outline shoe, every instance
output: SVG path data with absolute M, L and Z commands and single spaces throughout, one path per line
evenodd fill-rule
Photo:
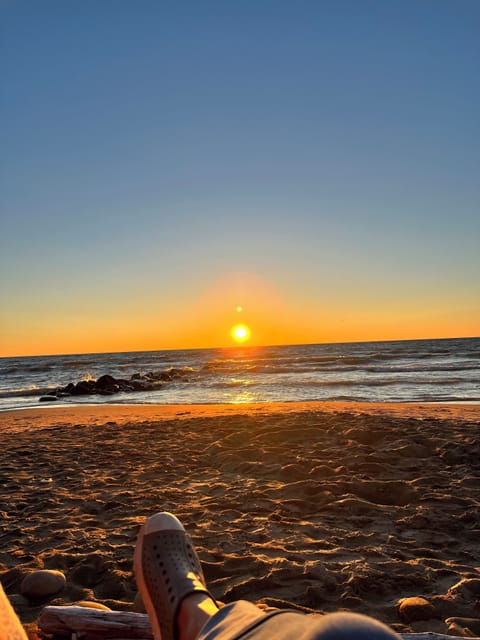
M 205 593 L 216 602 L 207 589 L 200 561 L 182 524 L 172 513 L 160 512 L 149 518 L 140 531 L 137 540 L 134 557 L 134 570 L 138 588 L 151 622 L 155 640 L 174 640 L 178 639 L 177 618 L 181 602 L 191 593 Z

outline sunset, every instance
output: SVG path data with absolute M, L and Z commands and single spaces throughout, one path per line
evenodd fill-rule
M 479 259 L 478 122 L 478 6 L 472 1 L 365 3 L 363 13 L 350 1 L 308 3 L 300 9 L 288 3 L 227 5 L 221 3 L 189 4 L 190 11 L 148 2 L 141 8 L 123 1 L 101 11 L 88 4 L 74 7 L 58 3 L 11 2 L 3 5 L 1 44 L 4 94 L 0 109 L 6 128 L 3 140 L 2 192 L 0 356 L 221 347 L 231 344 L 229 311 L 243 305 L 259 325 L 250 342 L 260 345 L 479 336 L 480 330 Z M 202 303 L 218 290 L 211 306 Z
M 162 640 L 307 639 L 361 637 L 397 640 L 433 633 L 445 638 L 479 637 L 478 501 L 480 398 L 480 0 L 222 0 L 96 0 L 5 0 L 0 3 L 1 122 L 0 219 L 0 440 L 3 501 L 0 522 L 0 639 L 19 640 L 116 637 Z

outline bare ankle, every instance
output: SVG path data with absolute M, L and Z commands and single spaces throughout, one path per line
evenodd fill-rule
M 193 593 L 185 598 L 182 602 L 179 609 L 177 621 L 178 635 L 179 640 L 194 640 L 202 628 L 211 617 L 218 611 L 218 607 L 210 597 L 204 593 Z

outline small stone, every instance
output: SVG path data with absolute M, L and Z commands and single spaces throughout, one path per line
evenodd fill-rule
M 41 396 L 39 399 L 39 402 L 54 402 L 58 400 L 59 399 L 55 396 L 49 395 L 45 396 Z
M 88 608 L 102 610 L 111 611 L 111 609 L 105 605 L 102 604 L 102 603 L 91 601 L 82 600 L 74 603 L 73 602 L 71 606 L 85 607 Z
M 435 606 L 423 597 L 409 597 L 400 599 L 397 604 L 399 616 L 401 620 L 407 623 L 415 621 L 426 620 L 436 617 Z
M 66 586 L 66 578 L 62 572 L 55 570 L 38 570 L 27 575 L 23 580 L 20 588 L 21 594 L 29 598 L 45 598 L 53 595 L 61 591 Z

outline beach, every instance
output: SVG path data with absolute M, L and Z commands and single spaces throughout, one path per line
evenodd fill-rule
M 372 615 L 401 632 L 452 632 L 452 618 L 472 620 L 463 626 L 479 636 L 480 571 L 477 551 L 480 534 L 479 490 L 480 484 L 479 405 L 405 403 L 307 402 L 223 405 L 111 405 L 54 407 L 0 413 L 0 429 L 2 496 L 0 541 L 0 579 L 23 622 L 33 622 L 45 605 L 93 601 L 117 610 L 141 610 L 132 569 L 133 550 L 139 527 L 147 517 L 160 510 L 172 511 L 182 520 L 196 545 L 209 587 L 216 598 L 225 603 L 243 598 L 264 607 L 293 607 L 313 614 L 345 609 Z M 23 578 L 37 569 L 59 570 L 66 576 L 66 585 L 57 595 L 40 601 L 20 595 Z M 423 606 L 398 608 L 401 598 L 422 597 L 428 602 Z

